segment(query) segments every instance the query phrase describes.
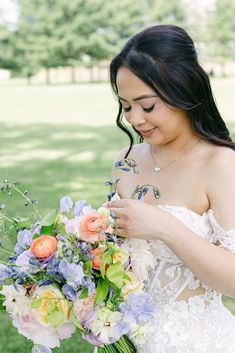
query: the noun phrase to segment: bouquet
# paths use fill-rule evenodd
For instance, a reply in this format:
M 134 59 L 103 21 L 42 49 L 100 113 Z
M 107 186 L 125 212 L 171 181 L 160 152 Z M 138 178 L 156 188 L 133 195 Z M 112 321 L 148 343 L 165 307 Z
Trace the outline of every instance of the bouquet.
M 6 230 L 10 229 L 10 233 L 16 232 L 17 238 L 13 253 L 0 246 L 0 251 L 8 256 L 6 261 L 0 261 L 0 274 L 1 294 L 4 306 L 12 318 L 12 322 L 19 332 L 34 343 L 32 353 L 50 353 L 52 348 L 60 346 L 60 341 L 71 337 L 75 330 L 79 330 L 84 339 L 98 348 L 99 352 L 116 353 L 131 353 L 136 351 L 134 342 L 143 344 L 150 333 L 155 314 L 151 297 L 143 290 L 144 282 L 147 278 L 147 270 L 149 266 L 153 266 L 154 262 L 147 241 L 135 239 L 129 240 L 115 235 L 116 224 L 115 219 L 105 205 L 96 210 L 87 204 L 85 200 L 80 200 L 74 203 L 70 197 L 66 196 L 61 199 L 59 208 L 52 211 L 43 218 L 39 209 L 36 200 L 30 198 L 27 192 L 22 190 L 19 181 L 12 184 L 5 180 L 1 189 L 5 193 L 11 194 L 17 192 L 23 197 L 26 205 L 31 205 L 34 211 L 31 217 L 25 218 L 16 217 L 10 218 L 4 211 L 4 205 L 0 205 L 0 217 L 1 235 L 6 234 Z M 115 198 L 114 185 L 119 181 L 107 182 L 110 187 L 109 199 Z

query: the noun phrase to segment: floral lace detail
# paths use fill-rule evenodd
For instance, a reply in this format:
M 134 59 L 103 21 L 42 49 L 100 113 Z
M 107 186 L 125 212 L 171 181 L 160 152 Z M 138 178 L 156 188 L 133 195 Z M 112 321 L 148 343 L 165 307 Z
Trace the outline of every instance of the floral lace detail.
M 155 267 L 149 271 L 149 280 L 145 288 L 152 296 L 157 308 L 157 313 L 154 325 L 154 331 L 149 333 L 149 340 L 142 346 L 136 344 L 138 353 L 235 353 L 235 342 L 234 338 L 235 326 L 235 317 L 224 306 L 221 300 L 222 295 L 208 287 L 199 280 L 170 249 L 164 242 L 158 240 L 154 241 L 149 241 L 155 261 Z M 226 231 L 218 224 L 213 215 L 213 211 L 209 210 L 201 215 L 183 206 L 163 205 L 157 205 L 162 209 L 170 213 L 177 218 L 197 235 L 213 244 L 218 245 L 218 240 L 221 247 L 235 254 L 235 229 Z M 200 287 L 204 288 L 205 293 L 198 295 L 193 295 L 186 300 L 176 300 L 185 289 L 192 290 Z M 119 199 L 119 194 L 115 196 Z
M 150 280 L 146 287 L 146 291 L 152 295 L 158 311 L 155 326 L 155 333 L 150 335 L 149 340 L 143 346 L 137 345 L 138 353 L 235 353 L 235 347 L 234 335 L 235 329 L 235 318 L 224 306 L 221 300 L 221 294 L 205 286 L 161 240 L 156 241 L 149 241 L 156 261 L 156 266 L 150 272 Z M 214 219 L 212 210 L 200 215 L 184 207 L 179 206 L 159 205 L 159 207 L 169 212 L 202 238 L 214 244 L 219 240 L 223 248 L 235 252 L 235 229 L 228 232 L 222 229 Z M 176 301 L 180 294 L 186 289 L 193 290 L 200 287 L 204 288 L 205 294 L 190 296 L 187 300 Z
M 234 255 L 235 253 L 235 229 L 225 230 L 220 226 L 216 220 L 213 215 L 213 210 L 209 210 L 208 212 L 208 216 L 214 233 L 216 236 L 218 242 L 219 240 L 220 245 L 218 245 L 226 250 L 231 251 Z

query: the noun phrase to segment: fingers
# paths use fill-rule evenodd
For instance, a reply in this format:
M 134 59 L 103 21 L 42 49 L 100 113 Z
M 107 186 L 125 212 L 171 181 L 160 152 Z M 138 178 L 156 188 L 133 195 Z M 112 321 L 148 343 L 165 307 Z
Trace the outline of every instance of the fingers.
M 115 208 L 111 207 L 113 208 L 109 208 L 109 211 L 113 214 L 114 218 L 121 218 L 123 215 L 123 210 L 119 208 Z
M 113 208 L 113 207 L 118 208 L 122 208 L 126 206 L 130 200 L 128 199 L 121 199 L 119 200 L 111 201 L 107 203 L 107 207 L 110 208 L 110 207 Z

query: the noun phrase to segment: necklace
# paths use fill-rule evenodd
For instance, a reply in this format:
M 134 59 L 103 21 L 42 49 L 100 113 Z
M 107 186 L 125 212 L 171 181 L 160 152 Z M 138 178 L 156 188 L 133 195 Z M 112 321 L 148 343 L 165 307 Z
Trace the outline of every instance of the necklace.
M 201 141 L 200 140 L 198 141 L 188 148 L 184 150 L 182 154 L 178 157 L 171 161 L 165 165 L 164 164 L 161 168 L 159 165 L 157 165 L 154 159 L 153 153 L 152 150 L 151 145 L 149 145 L 150 149 L 150 151 L 152 159 L 154 166 L 154 170 L 156 173 L 160 173 L 163 169 L 167 168 L 167 167 L 175 162 L 182 157 L 185 153 L 186 152 L 190 150 L 197 144 Z

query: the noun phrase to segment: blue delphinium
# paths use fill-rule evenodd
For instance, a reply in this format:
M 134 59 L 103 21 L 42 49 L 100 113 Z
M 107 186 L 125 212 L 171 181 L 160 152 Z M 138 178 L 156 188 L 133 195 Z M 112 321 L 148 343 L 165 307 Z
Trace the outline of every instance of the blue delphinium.
M 0 284 L 5 284 L 5 281 L 8 276 L 7 269 L 8 269 L 6 265 L 0 263 Z
M 72 287 L 70 285 L 66 284 L 64 284 L 62 288 L 62 291 L 67 298 L 69 300 L 74 301 L 76 298 L 76 294 Z
M 88 290 L 88 295 L 90 296 L 94 293 L 95 289 L 95 283 L 93 283 L 91 278 L 90 277 L 86 275 L 85 277 L 84 275 L 83 284 Z
M 19 254 L 23 253 L 23 251 L 29 248 L 33 240 L 33 235 L 35 234 L 31 231 L 26 229 L 18 232 L 17 237 L 17 242 L 14 249 L 15 253 Z
M 152 299 L 148 294 L 143 292 L 144 293 L 139 294 L 131 293 L 126 301 L 120 304 L 120 309 L 124 314 L 124 321 L 131 322 L 135 321 L 138 325 L 142 322 L 146 322 L 152 319 L 154 315 L 154 310 L 155 312 L 154 305 Z
M 73 206 L 73 202 L 72 199 L 68 196 L 63 196 L 65 197 L 61 198 L 60 203 L 60 212 L 66 212 L 70 210 L 70 208 L 71 210 Z
M 82 266 L 79 264 L 70 263 L 63 260 L 61 260 L 59 266 L 58 270 L 63 276 L 66 280 L 68 285 L 72 287 L 75 291 L 82 285 L 82 283 L 84 276 L 84 272 Z

